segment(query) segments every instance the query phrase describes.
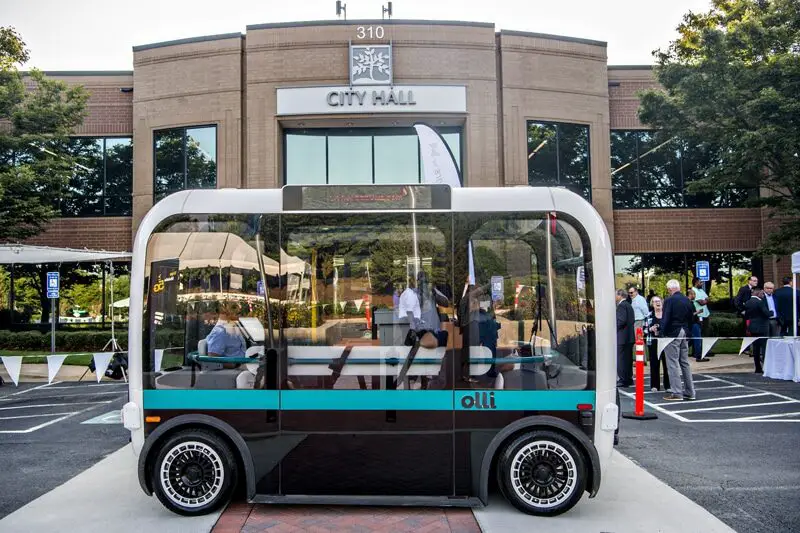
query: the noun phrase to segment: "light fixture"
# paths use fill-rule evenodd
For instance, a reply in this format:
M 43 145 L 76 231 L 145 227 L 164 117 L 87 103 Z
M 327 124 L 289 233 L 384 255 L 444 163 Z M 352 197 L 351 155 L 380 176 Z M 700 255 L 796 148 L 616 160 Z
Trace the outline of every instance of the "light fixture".
M 337 0 L 336 3 L 336 15 L 340 17 L 344 14 L 344 19 L 346 22 L 346 4 L 341 3 L 341 0 Z
M 392 3 L 393 2 L 389 1 L 386 6 L 382 6 L 382 20 L 386 15 L 390 20 L 392 17 Z

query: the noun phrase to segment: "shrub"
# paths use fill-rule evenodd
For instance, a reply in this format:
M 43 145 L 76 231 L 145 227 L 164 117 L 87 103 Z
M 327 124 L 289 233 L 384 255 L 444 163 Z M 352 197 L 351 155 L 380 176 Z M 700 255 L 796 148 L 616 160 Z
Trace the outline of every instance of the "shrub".
M 56 350 L 60 352 L 90 352 L 102 350 L 110 339 L 110 332 L 82 331 L 70 332 L 56 331 Z M 45 353 L 50 351 L 50 334 L 37 331 L 24 331 L 20 332 L 0 331 L 0 354 L 3 350 L 26 351 L 40 351 Z M 127 335 L 123 333 L 116 337 L 122 349 L 127 349 Z M 178 336 L 182 343 L 182 334 Z
M 743 333 L 743 323 L 741 319 L 721 316 L 716 315 L 712 315 L 708 327 L 707 336 L 712 337 L 741 337 Z

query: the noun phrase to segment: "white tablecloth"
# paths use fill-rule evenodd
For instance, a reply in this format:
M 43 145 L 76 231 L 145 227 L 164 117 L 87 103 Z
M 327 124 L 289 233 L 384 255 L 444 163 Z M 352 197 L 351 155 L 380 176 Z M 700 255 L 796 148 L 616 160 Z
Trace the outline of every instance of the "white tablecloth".
M 782 339 L 769 339 L 767 343 L 764 366 L 764 377 L 785 380 L 792 380 L 796 382 L 800 382 L 800 338 L 786 338 Z

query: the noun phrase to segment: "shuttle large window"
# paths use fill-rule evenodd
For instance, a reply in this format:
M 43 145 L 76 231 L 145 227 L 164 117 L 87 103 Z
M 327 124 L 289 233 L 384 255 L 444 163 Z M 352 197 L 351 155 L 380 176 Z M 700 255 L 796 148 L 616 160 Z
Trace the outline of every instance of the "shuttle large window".
M 459 307 L 464 346 L 469 346 L 469 372 L 462 371 L 463 377 L 484 387 L 511 390 L 582 389 L 594 387 L 590 374 L 594 369 L 594 324 L 591 255 L 586 236 L 578 225 L 553 214 L 547 216 L 502 214 L 466 214 L 456 216 L 456 239 L 472 250 L 473 263 Z
M 452 346 L 452 281 L 450 231 L 452 220 L 450 214 L 366 214 L 354 216 L 342 213 L 338 215 L 285 215 L 282 219 L 282 247 L 291 259 L 286 274 L 287 291 L 283 315 L 287 360 L 287 386 L 294 389 L 442 389 L 450 387 L 451 367 L 447 365 L 448 346 Z
M 164 223 L 149 239 L 146 262 L 146 294 L 143 365 L 146 384 L 156 388 L 179 388 L 224 389 L 265 387 L 262 356 L 270 342 L 268 326 L 272 315 L 267 313 L 266 296 L 272 296 L 270 313 L 277 313 L 278 289 L 281 284 L 276 241 L 262 243 L 259 230 L 277 234 L 268 228 L 277 228 L 277 216 L 223 215 L 195 215 L 176 218 Z

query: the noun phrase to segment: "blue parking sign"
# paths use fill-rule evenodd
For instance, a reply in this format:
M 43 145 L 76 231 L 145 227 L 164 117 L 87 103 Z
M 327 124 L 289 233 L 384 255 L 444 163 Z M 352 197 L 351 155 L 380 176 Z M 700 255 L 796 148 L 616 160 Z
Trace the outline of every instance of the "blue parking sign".
M 59 298 L 60 282 L 59 272 L 47 272 L 46 281 L 47 285 L 46 287 L 47 297 L 53 299 Z
M 698 261 L 696 264 L 696 277 L 702 281 L 709 281 L 710 277 L 710 266 L 708 261 Z

